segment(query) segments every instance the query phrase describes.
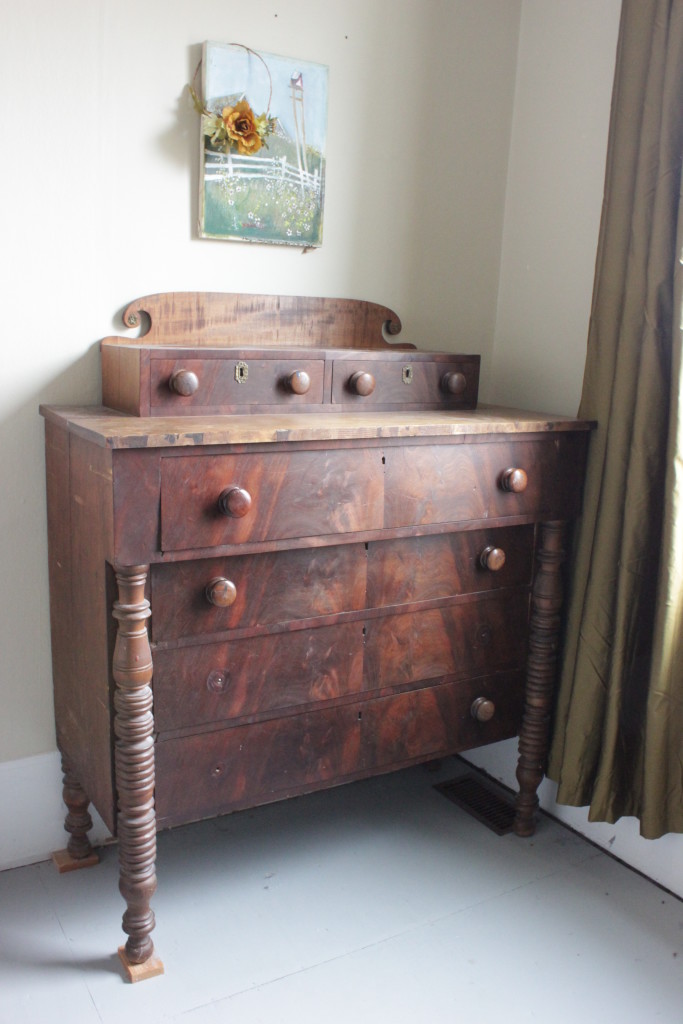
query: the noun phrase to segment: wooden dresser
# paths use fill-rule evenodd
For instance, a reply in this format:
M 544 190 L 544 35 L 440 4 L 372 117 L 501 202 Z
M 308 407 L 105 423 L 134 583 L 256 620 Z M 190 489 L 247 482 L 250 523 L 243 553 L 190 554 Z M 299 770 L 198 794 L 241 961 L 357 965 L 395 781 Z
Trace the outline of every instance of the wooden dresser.
M 393 311 L 370 303 L 325 299 L 178 293 L 141 298 L 123 313 L 126 326 L 150 323 L 140 339 L 110 338 L 102 342 L 103 408 L 45 408 L 52 640 L 58 744 L 63 757 L 68 848 L 59 859 L 63 869 L 92 862 L 90 801 L 119 841 L 126 946 L 120 954 L 132 980 L 162 971 L 152 945 L 156 830 L 400 768 L 520 734 L 516 832 L 531 835 L 547 743 L 560 617 L 566 524 L 579 512 L 590 423 L 477 405 L 479 357 L 428 353 L 385 341 L 401 329 Z

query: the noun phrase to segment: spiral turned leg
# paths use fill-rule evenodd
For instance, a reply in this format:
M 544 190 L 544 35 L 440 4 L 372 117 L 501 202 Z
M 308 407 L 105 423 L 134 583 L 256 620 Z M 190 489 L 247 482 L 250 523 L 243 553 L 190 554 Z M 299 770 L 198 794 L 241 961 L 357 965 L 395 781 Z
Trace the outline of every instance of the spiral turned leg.
M 524 714 L 519 739 L 519 757 L 516 775 L 519 784 L 514 831 L 519 836 L 533 836 L 538 805 L 537 789 L 543 779 L 548 749 L 550 717 L 555 684 L 563 592 L 561 570 L 566 556 L 564 548 L 566 526 L 564 522 L 549 522 L 541 524 L 538 566 L 532 592 L 529 644 Z
M 151 935 L 155 922 L 150 901 L 156 889 L 156 822 L 154 804 L 154 751 L 151 678 L 152 662 L 146 622 L 151 613 L 149 603 L 144 596 L 147 573 L 147 566 L 116 568 L 118 599 L 114 604 L 113 613 L 118 625 L 113 661 L 113 676 L 117 685 L 114 698 L 115 764 L 118 804 L 117 828 L 119 841 L 120 890 L 128 906 L 123 916 L 123 930 L 130 937 L 118 953 L 132 982 L 164 972 L 162 962 L 153 957 L 154 949 Z
M 92 820 L 88 810 L 89 799 L 79 782 L 67 757 L 62 755 L 63 784 L 63 799 L 68 811 L 65 820 L 64 828 L 70 835 L 66 850 L 55 851 L 52 855 L 52 859 L 60 873 L 95 865 L 100 861 L 90 843 L 87 833 L 92 827 Z

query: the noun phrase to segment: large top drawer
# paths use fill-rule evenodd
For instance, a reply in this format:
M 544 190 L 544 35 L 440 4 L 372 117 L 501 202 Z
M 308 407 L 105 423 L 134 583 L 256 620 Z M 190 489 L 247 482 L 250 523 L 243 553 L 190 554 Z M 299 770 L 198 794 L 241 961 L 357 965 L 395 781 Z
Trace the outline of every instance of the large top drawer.
M 194 456 L 162 459 L 161 476 L 161 547 L 166 551 L 377 530 L 382 528 L 384 499 L 381 456 L 372 448 L 211 456 Z
M 345 534 L 510 519 L 521 521 L 571 518 L 580 506 L 585 446 L 581 435 L 564 434 L 540 439 L 446 445 L 420 444 L 323 450 L 304 449 L 244 454 L 174 456 L 161 459 L 161 548 L 167 552 L 312 537 L 334 537 Z

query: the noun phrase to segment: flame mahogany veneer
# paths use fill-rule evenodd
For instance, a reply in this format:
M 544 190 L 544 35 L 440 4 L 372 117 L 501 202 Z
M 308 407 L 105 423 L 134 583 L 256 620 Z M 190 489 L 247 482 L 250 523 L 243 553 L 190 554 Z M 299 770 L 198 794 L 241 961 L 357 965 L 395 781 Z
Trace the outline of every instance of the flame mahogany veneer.
M 383 340 L 401 330 L 397 315 L 383 306 L 347 300 L 181 293 L 140 299 L 124 311 L 125 326 L 151 325 L 143 338 L 109 338 L 102 343 L 103 408 L 45 408 L 50 586 L 55 702 L 72 866 L 91 862 L 89 802 L 119 839 L 121 891 L 127 904 L 122 925 L 129 938 L 120 956 L 132 980 L 163 970 L 152 945 L 156 829 L 252 806 L 429 760 L 516 735 L 520 737 L 516 832 L 531 835 L 544 762 L 561 614 L 565 527 L 579 512 L 589 431 L 586 421 L 477 406 L 479 358 L 421 352 Z

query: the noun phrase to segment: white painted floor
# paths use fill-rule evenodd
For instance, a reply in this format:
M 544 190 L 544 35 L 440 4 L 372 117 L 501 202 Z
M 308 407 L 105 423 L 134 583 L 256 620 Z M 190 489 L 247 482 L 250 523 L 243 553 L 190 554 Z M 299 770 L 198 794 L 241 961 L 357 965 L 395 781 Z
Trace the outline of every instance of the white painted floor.
M 0 873 L 0 1021 L 4 1024 L 97 1024 L 152 1024 L 156 1022 L 255 1024 L 519 1024 L 537 1021 L 547 1024 L 680 1024 L 683 1020 L 683 903 L 544 816 L 533 840 L 497 836 L 433 789 L 433 784 L 463 771 L 462 763 L 449 759 L 437 774 L 419 768 L 176 830 L 159 836 L 156 946 L 167 974 L 134 985 L 124 982 L 115 951 L 121 940 L 116 847 L 106 847 L 99 867 L 59 876 L 50 862 Z

